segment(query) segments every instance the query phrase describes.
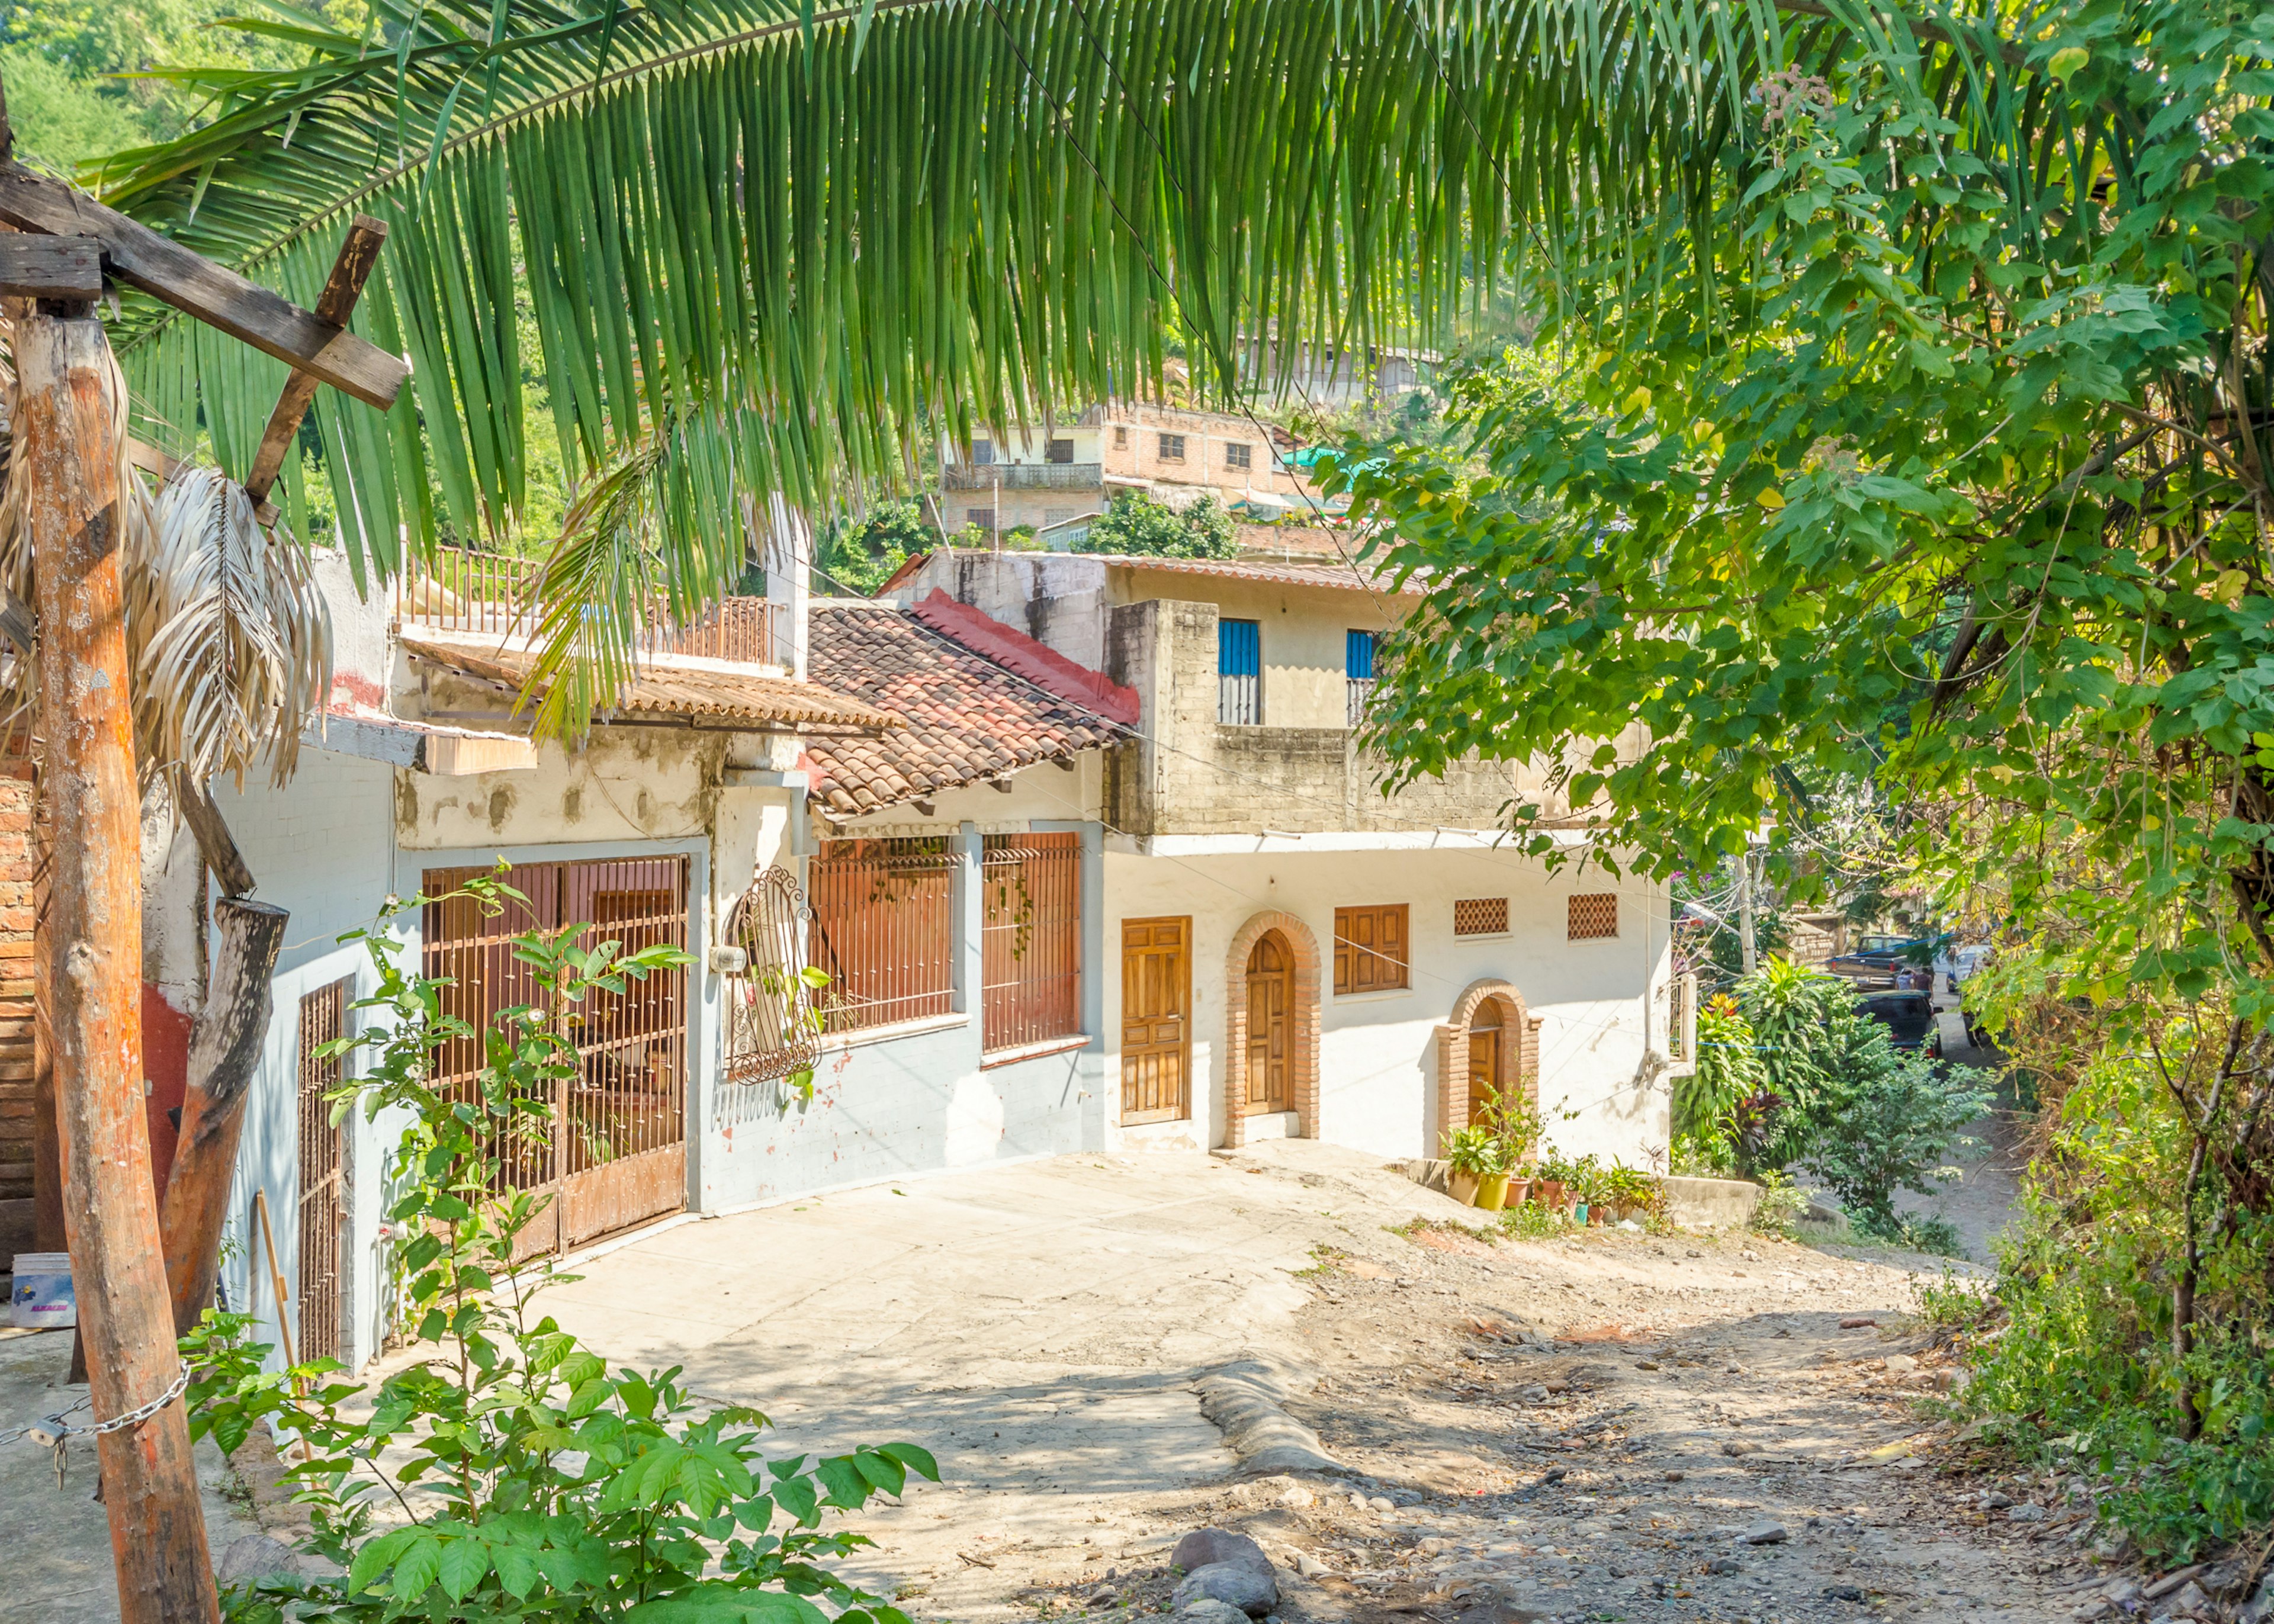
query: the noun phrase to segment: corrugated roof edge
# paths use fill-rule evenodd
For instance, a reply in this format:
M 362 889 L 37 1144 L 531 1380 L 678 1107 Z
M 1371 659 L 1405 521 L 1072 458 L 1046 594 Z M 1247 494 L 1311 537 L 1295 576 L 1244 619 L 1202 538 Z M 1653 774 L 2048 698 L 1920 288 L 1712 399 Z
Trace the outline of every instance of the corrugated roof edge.
M 1332 590 L 1364 591 L 1382 597 L 1413 598 L 1423 596 L 1420 589 L 1410 583 L 1401 589 L 1384 580 L 1371 579 L 1354 566 L 1337 560 L 1270 562 L 1243 560 L 1193 560 L 1156 555 L 1086 554 L 1018 554 L 1013 556 L 1081 556 L 1113 568 L 1153 570 L 1269 582 L 1278 584 L 1308 586 Z M 941 548 L 910 556 L 877 588 L 875 596 L 879 598 L 911 580 L 937 552 L 953 555 L 954 549 Z
M 912 606 L 911 613 L 924 625 L 1053 695 L 1082 706 L 1125 727 L 1136 728 L 1141 716 L 1141 699 L 1135 689 L 1114 683 L 1103 673 L 1084 666 L 1035 639 L 935 588 L 927 597 Z

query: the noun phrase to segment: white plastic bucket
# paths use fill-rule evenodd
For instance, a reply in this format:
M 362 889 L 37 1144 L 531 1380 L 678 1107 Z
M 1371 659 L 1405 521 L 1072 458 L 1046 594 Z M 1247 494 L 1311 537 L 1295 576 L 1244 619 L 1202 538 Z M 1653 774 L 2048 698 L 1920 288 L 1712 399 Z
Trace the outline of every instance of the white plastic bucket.
M 16 1253 L 11 1303 L 13 1325 L 19 1328 L 53 1329 L 76 1326 L 76 1307 L 68 1253 Z

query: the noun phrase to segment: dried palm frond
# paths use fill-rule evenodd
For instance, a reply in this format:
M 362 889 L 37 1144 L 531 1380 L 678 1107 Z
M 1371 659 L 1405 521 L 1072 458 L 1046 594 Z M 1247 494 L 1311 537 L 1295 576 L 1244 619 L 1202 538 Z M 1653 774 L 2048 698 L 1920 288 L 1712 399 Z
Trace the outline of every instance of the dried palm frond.
M 289 534 L 264 535 L 244 489 L 213 469 L 184 469 L 154 500 L 129 457 L 125 413 L 117 417 L 113 451 L 120 499 L 120 567 L 139 763 L 145 779 L 179 766 L 203 780 L 222 771 L 238 778 L 265 755 L 279 784 L 294 770 L 302 726 L 324 704 L 330 683 L 331 634 L 328 608 L 312 580 L 305 552 Z M 22 482 L 8 477 L 15 410 L 16 377 L 0 354 L 0 583 L 28 604 L 34 599 L 34 560 L 24 521 Z M 0 713 L 19 710 L 37 696 L 37 659 L 17 657 L 0 664 Z M 112 361 L 114 398 L 124 403 L 126 388 Z
M 177 474 L 158 497 L 154 523 L 140 530 L 147 541 L 138 551 L 132 526 L 124 560 L 129 635 L 138 736 L 148 768 L 178 764 L 201 779 L 226 771 L 241 781 L 247 768 L 267 756 L 275 783 L 283 784 L 294 771 L 302 725 L 324 704 L 331 680 L 331 628 L 327 605 L 314 583 L 305 551 L 290 535 L 265 535 L 245 489 L 214 469 L 189 468 Z

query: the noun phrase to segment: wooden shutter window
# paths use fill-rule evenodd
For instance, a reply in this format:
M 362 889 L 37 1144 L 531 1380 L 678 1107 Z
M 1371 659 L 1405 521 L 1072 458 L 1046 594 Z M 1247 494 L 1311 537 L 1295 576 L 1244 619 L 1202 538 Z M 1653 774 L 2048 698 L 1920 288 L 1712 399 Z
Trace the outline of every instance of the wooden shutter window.
M 1408 904 L 1337 909 L 1335 917 L 1334 990 L 1337 995 L 1404 989 L 1410 985 L 1407 945 Z
M 1618 917 L 1617 897 L 1615 893 L 1582 893 L 1571 895 L 1567 903 L 1568 939 L 1574 941 L 1615 938 L 1618 935 Z

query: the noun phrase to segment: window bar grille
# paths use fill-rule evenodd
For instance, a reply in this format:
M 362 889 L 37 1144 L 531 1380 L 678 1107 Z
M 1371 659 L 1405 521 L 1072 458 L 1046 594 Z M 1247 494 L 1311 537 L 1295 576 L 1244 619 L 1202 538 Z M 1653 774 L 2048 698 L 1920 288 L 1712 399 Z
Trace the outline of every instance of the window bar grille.
M 429 869 L 422 878 L 429 902 L 423 928 L 425 974 L 451 981 L 440 995 L 442 1011 L 466 1022 L 472 1034 L 444 1044 L 435 1057 L 435 1086 L 472 1103 L 482 1098 L 483 1034 L 505 1011 L 547 1006 L 575 1049 L 575 1071 L 545 1100 L 493 1128 L 489 1153 L 498 1159 L 489 1184 L 493 1194 L 555 1190 L 579 1175 L 615 1169 L 623 1177 L 595 1184 L 570 1219 L 557 1200 L 523 1237 L 522 1255 L 568 1244 L 675 1207 L 684 1192 L 666 1176 L 651 1191 L 629 1164 L 648 1153 L 682 1150 L 687 1069 L 686 971 L 682 965 L 627 981 L 622 993 L 594 992 L 573 1008 L 560 1003 L 515 954 L 515 936 L 581 924 L 582 944 L 620 943 L 620 957 L 658 945 L 687 948 L 689 859 L 678 856 L 516 865 L 504 877 L 526 900 L 505 898 L 501 912 L 488 916 L 472 897 L 446 895 L 490 868 Z
M 809 867 L 809 961 L 831 979 L 816 995 L 827 1031 L 841 1033 L 951 1013 L 953 1007 L 955 919 L 954 883 L 960 860 L 942 838 L 825 841 Z
M 983 1048 L 992 1050 L 1020 1047 L 1081 1034 L 1080 892 L 1081 857 L 1079 835 L 1059 832 L 985 837 L 983 851 Z
M 340 1056 L 322 1054 L 323 1047 L 344 1034 L 350 981 L 344 979 L 303 996 L 299 1004 L 297 1126 L 299 1175 L 297 1207 L 298 1327 L 296 1350 L 303 1361 L 342 1357 L 342 1231 L 345 1201 L 342 1132 L 333 1123 L 331 1096 L 342 1086 L 343 1073 Z

